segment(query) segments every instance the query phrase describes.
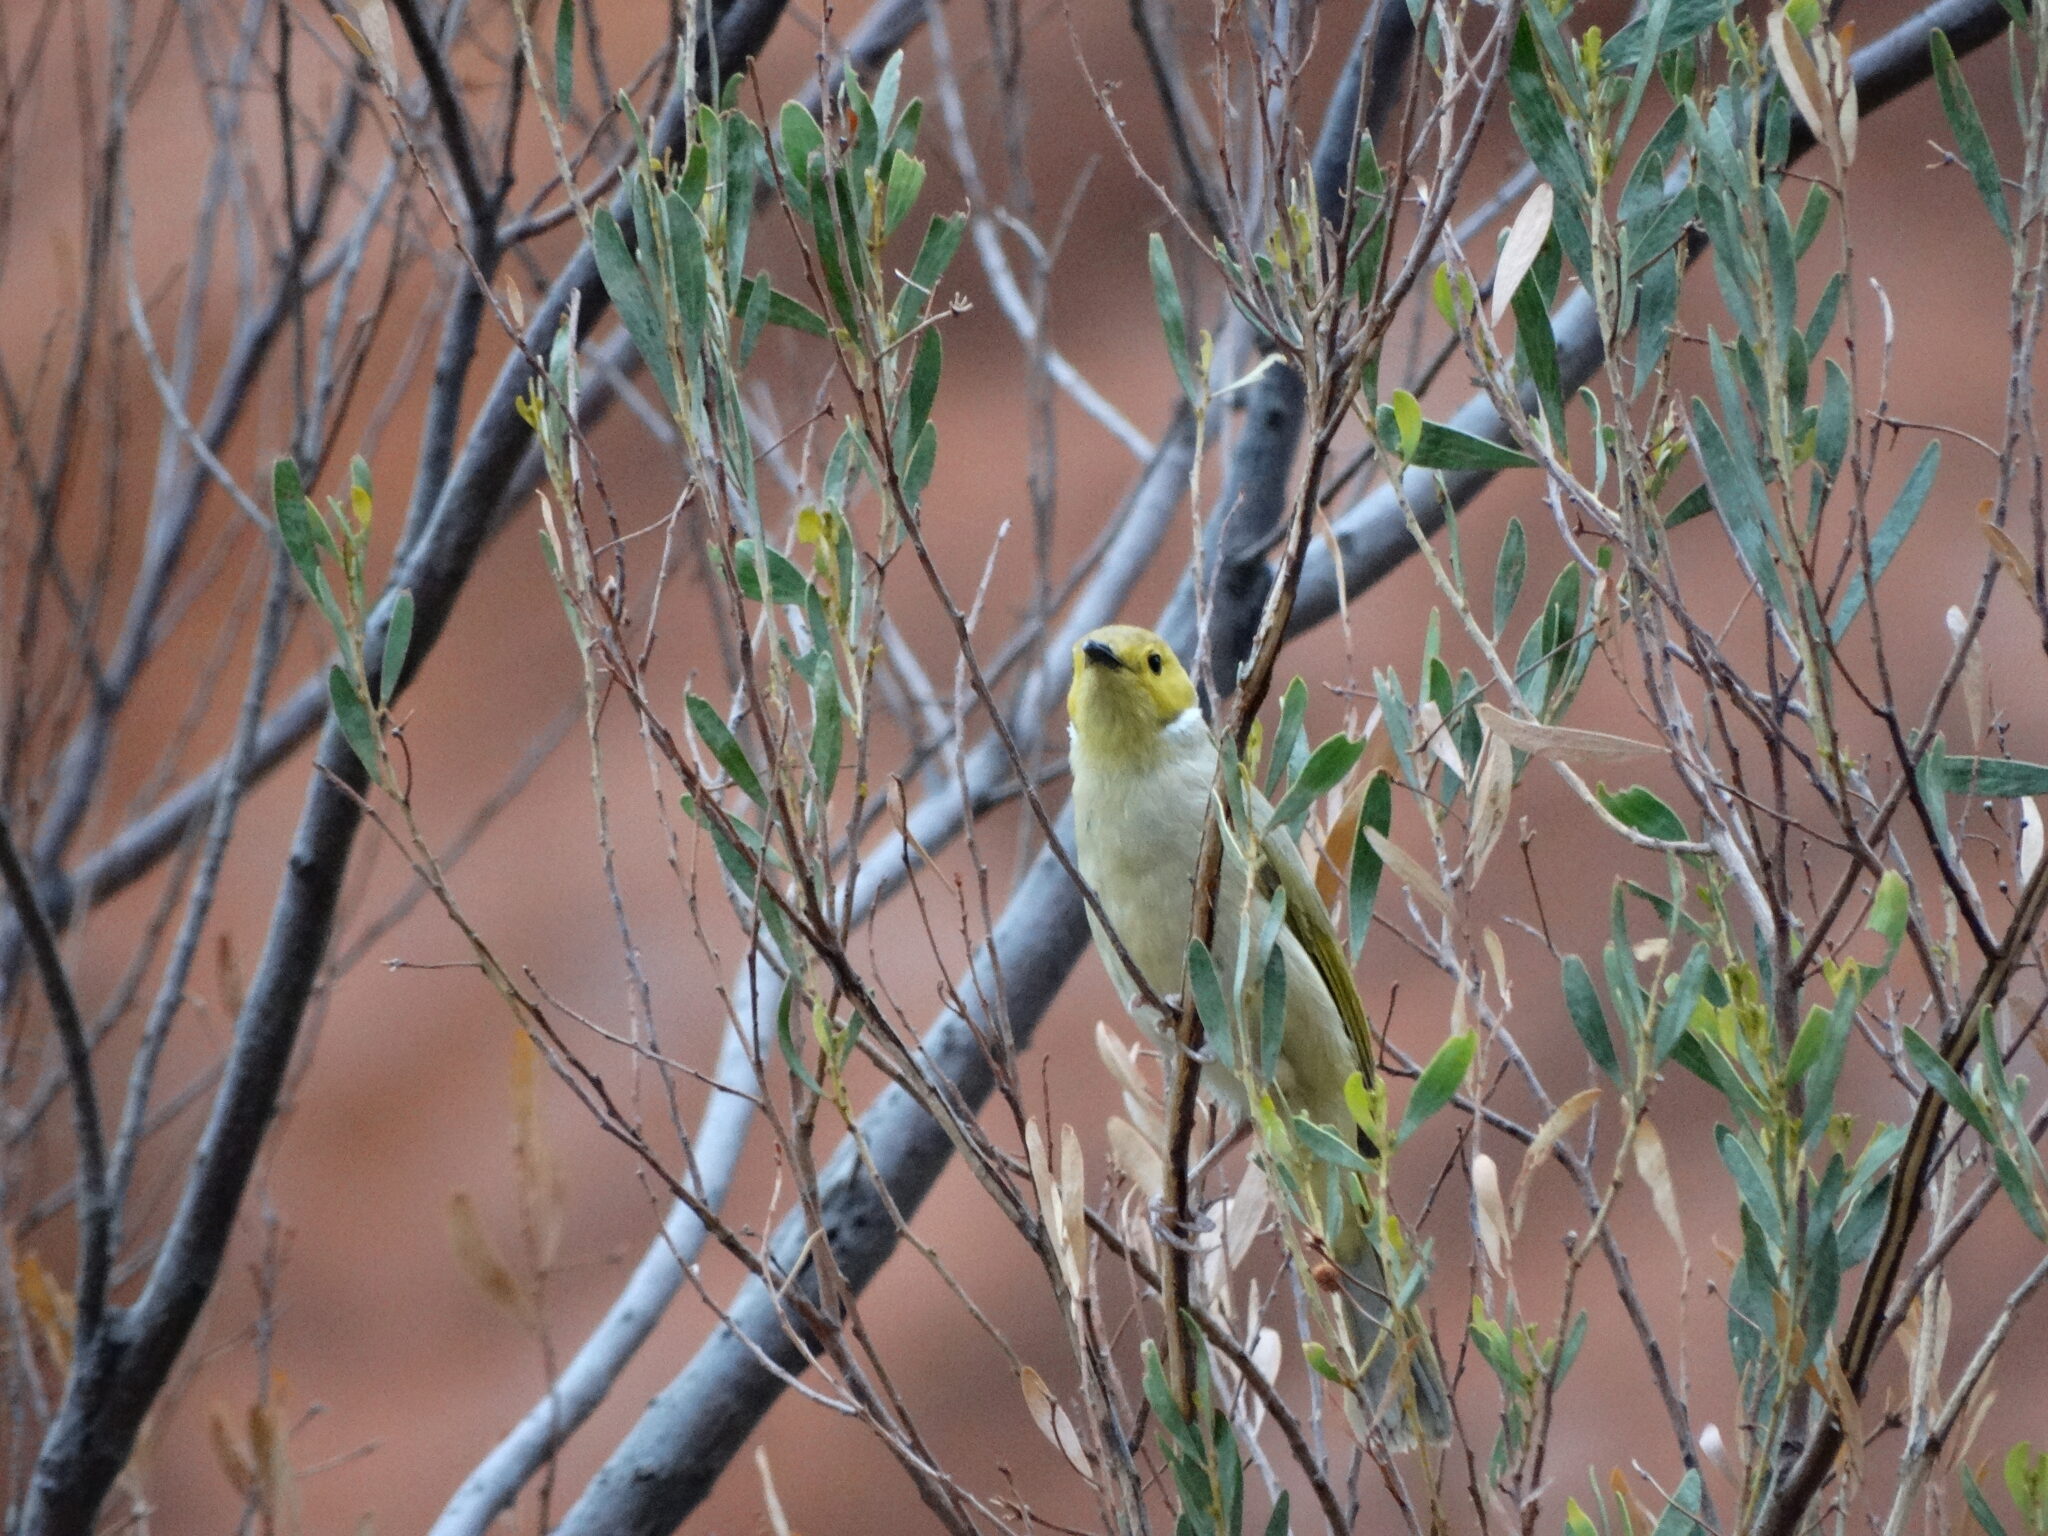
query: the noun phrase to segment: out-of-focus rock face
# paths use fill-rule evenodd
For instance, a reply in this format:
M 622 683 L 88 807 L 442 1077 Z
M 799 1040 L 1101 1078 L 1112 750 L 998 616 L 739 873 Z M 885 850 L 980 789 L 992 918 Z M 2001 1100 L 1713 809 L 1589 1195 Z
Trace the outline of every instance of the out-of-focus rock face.
M 640 1254 L 663 1207 L 655 1185 L 551 1078 L 541 1094 L 568 1195 L 560 1263 L 548 1287 L 546 1347 L 484 1296 L 451 1256 L 447 1206 L 464 1191 L 501 1248 L 521 1251 L 511 1132 L 511 1022 L 441 915 L 424 902 L 335 980 L 309 1028 L 305 1060 L 179 1399 L 155 1421 L 142 1473 L 162 1536 L 228 1529 L 240 1507 L 209 1446 L 209 1418 L 242 1425 L 260 1369 L 246 1335 L 258 1307 L 254 1272 L 272 1236 L 283 1267 L 269 1364 L 300 1426 L 291 1440 L 308 1530 L 418 1530 L 544 1384 L 546 1358 L 573 1350 Z M 1064 354 L 1146 433 L 1163 428 L 1173 387 L 1145 274 L 1144 235 L 1164 220 L 1124 160 L 1074 61 L 1109 83 L 1147 167 L 1171 181 L 1170 158 L 1122 6 L 1031 11 L 1025 71 L 1033 97 L 1025 137 L 1037 229 L 1049 235 L 1072 199 L 1053 277 L 1052 332 Z M 1896 415 L 1994 435 L 2002 406 L 2006 267 L 1963 175 L 1929 167 L 1928 138 L 1949 138 L 1931 94 L 1866 119 L 1850 208 L 1860 269 L 1889 291 L 1898 317 L 1889 402 Z M 405 707 L 424 827 L 444 847 L 564 708 L 574 708 L 578 671 L 527 510 L 490 552 Z M 599 858 L 581 723 L 484 834 L 452 880 L 478 930 L 567 1004 L 612 1030 L 641 1029 Z M 1023 357 L 968 249 L 949 280 L 975 307 L 946 326 L 947 362 L 928 526 L 955 592 L 972 592 L 999 525 L 1009 522 L 984 624 L 1004 634 L 1032 601 L 1031 418 Z M 1094 1515 L 1026 1414 L 1006 1363 L 922 1258 L 903 1254 L 869 1295 L 866 1317 L 936 1455 L 983 1492 L 1016 1490 L 1059 1520 Z M 707 1068 L 737 947 L 718 901 L 704 903 L 710 958 L 670 870 L 648 775 L 625 708 L 614 698 L 602 727 L 619 871 L 664 1053 Z M 1660 1100 L 1691 1251 L 1689 1311 L 1680 1316 L 1680 1261 L 1644 1201 L 1618 1217 L 1668 1348 L 1687 1347 L 1702 1420 L 1733 1417 L 1717 1285 L 1740 1235 L 1711 1146 L 1712 1104 L 1687 1081 Z M 46 325 L 74 300 L 79 144 L 73 107 L 53 85 L 29 120 L 38 154 L 17 166 L 0 342 L 17 385 L 31 373 Z M 857 1424 L 787 1396 L 760 1436 L 794 1527 L 854 1534 L 924 1528 L 930 1519 L 889 1456 Z M 250 799 L 223 887 L 217 950 L 210 944 L 158 1094 L 177 1092 L 218 1055 L 231 979 L 256 956 L 308 769 L 297 759 Z M 1673 1460 L 1657 1401 L 1604 1272 L 1580 1293 L 1596 1319 L 1552 1462 L 1564 1479 L 1638 1459 L 1663 1474 Z M 134 122 L 130 160 L 143 294 L 181 269 L 207 151 L 187 54 L 174 43 Z M 970 1179 L 953 1170 L 921 1215 L 921 1230 L 1028 1360 L 1064 1383 L 1063 1345 L 1034 1264 Z M 1938 494 L 1900 565 L 1918 589 L 1895 609 L 1922 637 L 1893 652 L 1901 692 L 1921 697 L 1947 651 L 1940 617 L 1983 558 L 1967 522 L 1992 473 L 1983 457 L 1952 443 Z M 223 582 L 147 676 L 86 846 L 116 827 L 187 710 L 233 590 Z M 1360 680 L 1389 663 L 1411 680 L 1434 590 L 1417 563 L 1284 659 L 1310 680 Z M 1534 775 L 1517 803 L 1559 948 L 1597 950 L 1608 891 L 1579 875 L 1600 832 L 1550 781 Z M 1076 1124 L 1097 1168 L 1114 1096 L 1091 1044 L 1095 1020 L 1117 1017 L 1112 993 L 1087 959 L 1038 1036 L 1056 1118 Z M 1132 476 L 1127 451 L 1064 402 L 1056 404 L 1056 571 L 1088 544 Z M 558 1514 L 648 1397 L 689 1357 L 709 1320 L 688 1294 L 561 1463 L 552 1508 Z M 1365 972 L 1365 997 L 1401 1049 L 1426 1054 L 1444 1032 L 1444 985 L 1399 944 L 1381 942 Z M 641 527 L 667 511 L 675 479 L 647 434 L 617 412 L 595 439 L 620 522 Z M 1549 956 L 1515 935 L 1517 1035 L 1538 1069 L 1576 1089 Z M 465 272 L 405 277 L 340 455 L 356 450 L 379 392 Z M 113 903 L 70 948 L 88 1005 L 106 1000 L 158 894 L 151 884 Z M 1511 476 L 1464 521 L 1468 565 L 1485 569 L 1510 511 L 1530 526 L 1533 589 L 1562 558 L 1543 506 Z M 1004 152 L 978 8 L 948 7 L 977 154 L 999 186 Z M 903 905 L 875 926 L 876 962 L 913 1018 L 935 1007 L 937 970 L 914 909 Z M 380 492 L 379 560 L 387 553 L 411 475 L 424 368 L 368 446 Z M 664 607 L 654 675 L 674 701 L 691 673 L 719 686 L 712 634 L 686 584 Z M 1527 1315 L 1550 1316 L 1556 1234 L 1584 1220 L 1561 1181 L 1538 1183 L 1525 1245 Z M 907 559 L 890 575 L 907 638 L 949 689 L 950 635 Z M 349 944 L 405 890 L 401 861 L 366 834 L 343 935 Z M 124 478 L 144 487 L 158 418 L 148 374 L 127 356 L 118 383 L 132 421 Z M 698 1530 L 764 1529 L 759 1476 L 743 1459 L 697 1519 Z M 660 1074 L 607 1053 L 610 1087 L 672 1148 Z M 284 447 L 292 423 L 281 389 L 223 455 L 242 474 Z M 734 1218 L 755 1223 L 788 1196 L 763 1142 L 731 1198 Z M 761 70 L 771 102 L 806 78 L 813 44 L 792 24 Z M 658 7 L 600 7 L 612 58 L 641 58 Z M 1431 1219 L 1443 1273 L 1462 1298 L 1467 1250 L 1457 1197 Z M 1502 913 L 1534 917 L 1519 858 L 1499 857 L 1481 897 Z M 964 201 L 934 113 L 927 113 L 928 206 Z M 1014 861 L 1018 822 L 1000 815 L 981 839 L 999 900 Z M 240 645 L 198 734 L 209 752 L 226 730 L 246 648 Z M 146 499 L 137 489 L 112 528 L 115 569 L 133 569 Z M 1412 1155 L 1402 1185 L 1416 1210 L 1450 1148 L 1447 1136 Z M 810 377 L 815 349 L 773 336 L 762 354 L 779 378 Z M 1154 614 L 1187 541 L 1179 531 L 1129 616 Z M 1853 299 L 1871 385 L 1881 315 L 1867 283 Z M 2002 1381 L 2007 1400 L 2040 1402 L 2037 1366 L 2015 1354 Z M 1687 326 L 1701 333 L 1720 311 L 1709 280 L 1687 288 Z M 2034 699 L 2000 697 L 2021 743 L 2048 724 Z M 318 636 L 305 624 L 283 673 L 293 687 L 316 664 Z M 145 1165 L 143 1222 L 168 1213 L 161 1158 Z M 1583 723 L 1625 728 L 1630 719 L 1596 682 Z M 206 315 L 212 368 L 236 318 L 223 302 Z M 702 1273 L 711 1296 L 731 1294 L 735 1266 L 711 1252 Z M 2029 643 L 2009 615 L 1995 611 L 1986 649 Z M 519 162 L 530 185 L 546 174 L 545 144 L 529 132 Z M 957 935 L 950 882 L 938 882 L 934 928 Z M 1497 134 L 1471 174 L 1481 184 L 1511 156 Z M 1705 559 L 1697 589 L 1734 591 L 1719 555 Z M 930 52 L 912 44 L 908 88 L 929 92 Z M 1315 72 L 1329 76 L 1342 25 L 1332 12 Z M 1491 1413 L 1493 1385 L 1473 1379 L 1467 1413 Z M 559 233 L 535 242 L 544 271 L 569 248 Z M 772 217 L 759 227 L 771 262 L 789 254 Z M 87 559 L 96 528 L 63 531 L 75 559 Z M 189 1147 L 194 1118 L 164 1133 L 164 1151 Z M 674 1089 L 688 1119 L 703 1095 L 686 1079 Z M 1911 460 L 1886 461 L 1878 506 Z M 1319 722 L 1339 724 L 1338 704 L 1318 689 Z M 1455 1352 L 1460 1300 L 1438 1322 Z M 445 235 L 422 201 L 423 239 Z M 1463 387 L 1455 365 L 1433 404 Z

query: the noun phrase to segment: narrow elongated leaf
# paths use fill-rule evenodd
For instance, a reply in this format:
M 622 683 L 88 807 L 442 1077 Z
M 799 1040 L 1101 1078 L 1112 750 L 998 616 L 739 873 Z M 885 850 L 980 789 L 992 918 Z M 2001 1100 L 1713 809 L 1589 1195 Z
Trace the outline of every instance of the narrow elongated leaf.
M 1689 830 L 1675 812 L 1650 790 L 1639 785 L 1617 792 L 1608 792 L 1603 783 L 1595 790 L 1601 804 L 1617 821 L 1644 836 L 1665 842 L 1684 842 L 1690 840 Z
M 1598 993 L 1586 967 L 1578 955 L 1568 955 L 1562 963 L 1562 989 L 1569 1019 L 1594 1063 L 1611 1079 L 1619 1081 L 1619 1064 L 1609 1027 Z
M 1997 1146 L 1997 1135 L 1985 1110 L 1963 1080 L 1943 1058 L 1938 1050 L 1916 1031 L 1909 1028 L 1905 1031 L 1904 1040 L 1907 1055 L 1913 1066 L 1954 1110 L 1988 1143 Z
M 560 0 L 557 12 L 554 45 L 555 105 L 558 116 L 567 116 L 573 103 L 574 87 L 573 65 L 575 30 L 575 0 Z
M 1652 1066 L 1660 1065 L 1669 1057 L 1679 1038 L 1684 1035 L 1699 1004 L 1705 986 L 1710 956 L 1706 945 L 1701 945 L 1694 948 L 1681 972 L 1672 996 L 1660 1011 L 1652 1041 Z
M 1200 393 L 1189 358 L 1185 318 L 1181 297 L 1163 239 L 1155 231 L 1148 239 L 1148 261 L 1156 306 L 1162 323 L 1169 357 L 1185 396 L 1191 404 L 1199 403 Z
M 1517 450 L 1439 423 L 1424 421 L 1413 447 L 1405 456 L 1414 467 L 1454 471 L 1467 470 L 1493 470 L 1533 467 L 1537 461 Z
M 692 693 L 686 696 L 686 709 L 700 738 L 736 785 L 758 805 L 765 805 L 765 796 L 760 782 L 744 751 L 714 706 L 706 699 Z
M 1890 510 L 1870 538 L 1872 580 L 1882 577 L 1928 499 L 1941 458 L 1939 441 L 1929 441 Z M 1864 574 L 1857 571 L 1829 629 L 1837 642 L 1843 637 L 1868 595 Z
M 1948 793 L 1987 798 L 2012 798 L 2048 794 L 2048 765 L 1998 758 L 1944 756 L 1937 776 L 1940 787 Z
M 1329 739 L 1316 748 L 1274 812 L 1274 821 L 1282 827 L 1291 826 L 1309 809 L 1315 799 L 1342 781 L 1364 752 L 1365 741 L 1340 735 Z
M 335 719 L 347 743 L 373 780 L 377 775 L 377 739 L 368 711 L 342 667 L 334 664 L 329 670 L 329 696 Z
M 627 247 L 623 234 L 608 208 L 598 208 L 592 219 L 592 248 L 601 279 L 621 321 L 658 386 L 672 415 L 678 409 L 678 400 L 664 326 L 639 267 Z
M 388 705 L 400 682 L 409 650 L 414 620 L 414 601 L 410 589 L 401 589 L 396 596 L 386 631 L 380 671 L 379 690 L 381 701 Z
M 1523 586 L 1527 570 L 1527 544 L 1525 531 L 1519 519 L 1511 516 L 1498 557 L 1494 582 L 1492 614 L 1493 631 L 1497 634 L 1502 631 L 1511 615 Z
M 1357 821 L 1350 871 L 1347 906 L 1350 945 L 1354 958 L 1361 948 L 1370 925 L 1384 863 L 1369 837 L 1373 832 L 1384 838 L 1390 831 L 1392 807 L 1392 782 L 1389 774 L 1376 772 L 1366 784 Z
M 1469 1070 L 1476 1050 L 1476 1036 L 1468 1031 L 1452 1035 L 1437 1051 L 1423 1071 L 1411 1093 L 1395 1140 L 1397 1145 L 1405 1141 L 1429 1119 L 1455 1097 Z
M 2014 236 L 2003 184 L 1994 154 L 1982 122 L 1945 33 L 1938 28 L 1932 32 L 1930 40 L 1938 89 L 1945 114 L 1957 139 L 1958 150 L 1998 230 L 2009 246 Z

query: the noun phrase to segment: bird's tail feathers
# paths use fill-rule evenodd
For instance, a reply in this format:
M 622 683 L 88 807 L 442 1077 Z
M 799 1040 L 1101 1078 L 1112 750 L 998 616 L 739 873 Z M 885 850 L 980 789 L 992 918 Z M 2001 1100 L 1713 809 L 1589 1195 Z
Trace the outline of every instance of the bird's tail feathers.
M 1453 1430 L 1451 1397 L 1435 1344 L 1417 1317 L 1397 1314 L 1391 1303 L 1381 1256 L 1362 1233 L 1338 1255 L 1347 1324 L 1352 1334 L 1353 1357 L 1362 1364 L 1359 1393 L 1371 1422 L 1394 1452 L 1447 1445 Z

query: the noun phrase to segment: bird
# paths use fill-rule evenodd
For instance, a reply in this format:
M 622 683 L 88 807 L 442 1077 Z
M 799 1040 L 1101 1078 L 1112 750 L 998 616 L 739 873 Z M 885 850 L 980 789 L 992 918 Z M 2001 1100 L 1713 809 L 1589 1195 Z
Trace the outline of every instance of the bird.
M 1133 1020 L 1164 1050 L 1166 1025 L 1148 999 L 1163 1003 L 1181 992 L 1193 925 L 1194 883 L 1219 754 L 1186 668 L 1165 639 L 1141 626 L 1111 625 L 1093 630 L 1075 644 L 1068 702 L 1071 784 L 1078 870 L 1096 897 L 1087 914 L 1096 950 Z M 1249 860 L 1243 850 L 1250 828 L 1225 836 L 1211 951 L 1223 976 L 1232 975 L 1250 883 L 1253 911 L 1264 912 L 1274 890 L 1285 892 L 1285 918 L 1277 940 L 1286 967 L 1284 1026 L 1270 1092 L 1288 1109 L 1328 1128 L 1355 1127 L 1344 1086 L 1355 1072 L 1370 1085 L 1375 1074 L 1370 1023 L 1328 911 L 1290 834 L 1271 824 L 1271 806 L 1246 785 L 1252 816 L 1265 831 Z M 1435 1348 L 1425 1329 L 1394 1312 L 1368 1214 L 1349 1203 L 1325 1218 L 1325 1236 L 1362 1373 L 1362 1398 L 1392 1449 L 1447 1442 L 1451 1428 L 1450 1397 Z M 1213 1050 L 1203 1076 L 1204 1087 L 1243 1117 L 1249 1108 L 1244 1078 L 1216 1063 Z M 1259 1020 L 1261 987 L 1254 979 L 1241 1002 L 1241 1018 Z M 1362 1154 L 1380 1155 L 1365 1133 L 1353 1130 Z M 1142 988 L 1118 951 L 1118 944 L 1143 979 Z

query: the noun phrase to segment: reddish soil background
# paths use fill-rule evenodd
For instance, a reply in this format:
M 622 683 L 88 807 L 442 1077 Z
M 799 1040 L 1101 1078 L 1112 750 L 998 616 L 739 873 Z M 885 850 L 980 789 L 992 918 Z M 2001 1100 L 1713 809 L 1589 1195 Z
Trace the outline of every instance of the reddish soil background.
M 543 1347 L 467 1278 L 450 1252 L 447 1204 L 466 1191 L 501 1244 L 516 1234 L 507 1014 L 472 971 L 427 968 L 463 958 L 450 925 L 422 906 L 325 992 L 222 1285 L 139 1467 L 159 1533 L 226 1530 L 240 1509 L 208 1443 L 211 1419 L 240 1424 L 262 1369 L 250 1339 L 265 1248 L 280 1261 L 269 1365 L 299 1420 L 291 1441 L 308 1531 L 420 1529 L 545 1381 Z M 1028 10 L 1029 161 L 1042 229 L 1072 200 L 1051 310 L 1056 344 L 1146 432 L 1162 428 L 1173 389 L 1145 279 L 1144 239 L 1165 221 L 1124 160 L 1076 61 L 1114 90 L 1140 156 L 1163 173 L 1168 157 L 1121 6 Z M 1931 89 L 1865 119 L 1848 218 L 1861 273 L 1889 293 L 1897 321 L 1889 401 L 1898 417 L 1995 436 L 2003 405 L 2006 264 L 1965 176 L 1929 146 L 1950 139 Z M 526 512 L 490 549 L 406 705 L 426 830 L 445 844 L 577 691 L 576 665 Z M 476 926 L 566 1002 L 613 1026 L 627 1017 L 619 944 L 596 855 L 587 757 L 575 733 L 483 836 L 453 881 Z M 1033 1427 L 1002 1358 L 920 1257 L 902 1253 L 869 1293 L 866 1318 L 937 1455 L 980 1491 L 1026 1497 L 1056 1520 L 1090 1520 L 1093 1506 Z M 968 251 L 950 280 L 976 307 L 950 326 L 930 524 L 955 590 L 972 590 L 999 525 L 1010 523 L 988 623 L 1013 624 L 1031 581 L 1024 365 Z M 1620 1217 L 1636 1277 L 1704 1419 L 1734 1430 L 1719 1285 L 1740 1235 L 1711 1134 L 1715 1106 L 1694 1082 L 1677 1080 L 1657 1111 L 1682 1203 L 1688 1265 L 1637 1194 Z M 578 1345 L 651 1235 L 662 1207 L 649 1178 L 552 1083 L 545 1113 L 569 1191 L 562 1263 L 548 1290 L 549 1344 L 562 1355 Z M 668 1050 L 707 1065 L 723 1018 L 713 992 L 728 970 L 707 960 L 663 858 L 630 725 L 615 713 L 605 733 L 625 887 Z M 80 138 L 68 87 L 48 86 L 34 110 L 34 154 L 19 161 L 0 341 L 18 378 L 74 292 Z M 786 1395 L 758 1436 L 794 1528 L 856 1536 L 930 1526 L 908 1482 L 860 1424 Z M 1558 1500 L 1615 1467 L 1674 1477 L 1671 1436 L 1604 1269 L 1581 1288 L 1594 1320 L 1553 1454 Z M 1890 609 L 1906 698 L 1921 698 L 1948 651 L 1940 615 L 1972 588 L 1984 554 L 1973 525 L 1991 461 L 1951 438 L 1935 497 L 1901 559 Z M 921 1212 L 918 1227 L 1026 1358 L 1063 1384 L 1059 1332 L 1025 1249 L 956 1167 Z M 130 154 L 145 293 L 177 271 L 207 149 L 185 53 L 173 46 L 137 115 Z M 1515 802 L 1559 947 L 1596 952 L 1604 931 L 1611 844 L 1555 783 L 1533 774 Z M 1283 660 L 1311 681 L 1360 680 L 1391 664 L 1412 682 L 1435 590 L 1414 561 Z M 1087 959 L 1039 1030 L 1030 1068 L 1099 1167 L 1112 1095 L 1090 1037 L 1116 1004 Z M 1580 1087 L 1581 1062 L 1558 1008 L 1555 961 L 1504 919 L 1534 917 L 1520 861 L 1501 856 L 1481 893 L 1511 956 L 1517 1038 L 1561 1093 Z M 237 967 L 253 964 L 308 771 L 300 756 L 248 800 L 216 924 Z M 147 676 L 86 846 L 122 823 L 202 677 L 214 616 L 202 608 Z M 685 1297 L 560 1461 L 557 1512 L 707 1331 L 707 1309 Z M 1133 476 L 1125 450 L 1063 403 L 1058 410 L 1058 555 L 1078 552 Z M 1408 949 L 1382 935 L 1364 971 L 1367 1000 L 1401 1049 L 1426 1056 L 1447 1030 L 1445 987 Z M 2016 603 L 2003 602 L 1986 641 L 2014 756 L 2048 758 L 2040 689 L 2011 686 L 2036 641 Z M 1468 563 L 1488 569 L 1510 513 L 1530 527 L 1532 597 L 1558 568 L 1562 552 L 1529 482 L 1508 478 L 1463 518 Z M 1584 1213 L 1556 1174 L 1540 1178 L 1517 1268 L 1526 1315 L 1555 1317 L 1559 1241 Z M 629 523 L 665 510 L 674 477 L 647 436 L 617 414 L 597 436 L 609 492 Z M 107 997 L 160 892 L 153 883 L 120 898 L 70 943 L 87 1006 Z M 1979 1455 L 2041 1428 L 2040 1320 L 2022 1318 Z M 899 904 L 875 928 L 876 963 L 914 1018 L 935 1009 L 937 971 L 912 910 Z M 183 1085 L 219 1053 L 230 981 L 209 959 L 162 1083 Z M 947 8 L 985 166 L 1001 164 L 979 8 Z M 371 443 L 388 549 L 415 453 L 416 386 Z M 1987 1288 L 1958 1294 L 1961 1338 L 2028 1252 L 2016 1222 L 1994 1221 L 1964 1252 Z M 1461 1184 L 1446 1186 L 1431 1215 L 1453 1340 L 1470 1261 Z M 760 1477 L 745 1456 L 690 1525 L 701 1532 L 766 1530 Z M 405 889 L 401 861 L 363 836 L 344 943 Z M 716 672 L 707 632 L 676 602 L 663 628 L 664 682 Z M 441 300 L 416 278 L 372 359 L 372 393 Z M 1681 540 L 1704 603 L 1735 594 L 1721 536 L 1703 520 Z M 777 102 L 806 78 L 814 44 L 791 24 L 760 65 L 763 95 Z M 285 440 L 283 407 L 259 406 L 225 460 L 251 480 Z M 198 1128 L 191 1114 L 166 1132 L 144 1179 L 145 1222 L 168 1211 L 170 1174 Z M 660 8 L 598 0 L 613 57 L 641 58 Z M 936 610 L 903 579 L 902 624 L 942 681 L 951 672 Z M 1420 1212 L 1452 1147 L 1447 1128 L 1403 1165 L 1407 1209 Z M 759 1220 L 776 1191 L 770 1159 L 754 1156 L 729 1206 L 736 1220 Z M 964 201 L 932 115 L 927 117 L 928 206 Z M 239 647 L 187 764 L 222 740 L 245 651 Z M 1483 1448 L 1497 1397 L 1475 1360 L 1460 1398 Z M 1000 893 L 1014 862 L 1018 824 L 998 816 L 982 839 Z M 151 441 L 157 413 L 147 375 L 129 357 L 118 386 Z M 1868 281 L 1853 295 L 1868 380 L 1877 366 L 1878 296 Z M 1722 317 L 1710 275 L 1689 278 L 1684 322 L 1697 334 Z M 1629 726 L 1619 690 L 1595 676 L 1585 723 Z M 1969 67 L 1982 101 L 2004 102 L 2004 63 L 1995 50 Z M 1327 78 L 1353 8 L 1330 6 L 1317 70 Z M 1879 498 L 1903 476 L 1923 438 L 1912 432 L 1883 460 Z M 1179 560 L 1164 557 L 1129 614 L 1155 614 Z M 146 497 L 114 535 L 116 570 L 132 569 Z M 283 676 L 292 686 L 318 662 L 317 638 L 302 629 Z M 659 1085 L 645 1072 L 619 1080 L 660 1121 Z M 1478 186 L 1512 161 L 1498 133 L 1472 173 Z M 1907 13 L 1887 2 L 1856 13 L 1865 38 Z M 908 88 L 925 90 L 932 66 L 925 41 L 910 45 Z M 729 1295 L 733 1266 L 707 1255 L 705 1285 Z M 1441 409 L 1466 387 L 1455 365 L 1430 402 Z M 2006 117 L 1990 107 L 1998 146 L 2017 153 Z M 1341 707 L 1319 690 L 1318 724 L 1338 725 Z M 233 317 L 222 306 L 208 330 L 224 346 Z M 536 253 L 550 272 L 566 248 L 558 237 Z M 531 1497 L 512 1528 L 534 1528 Z

